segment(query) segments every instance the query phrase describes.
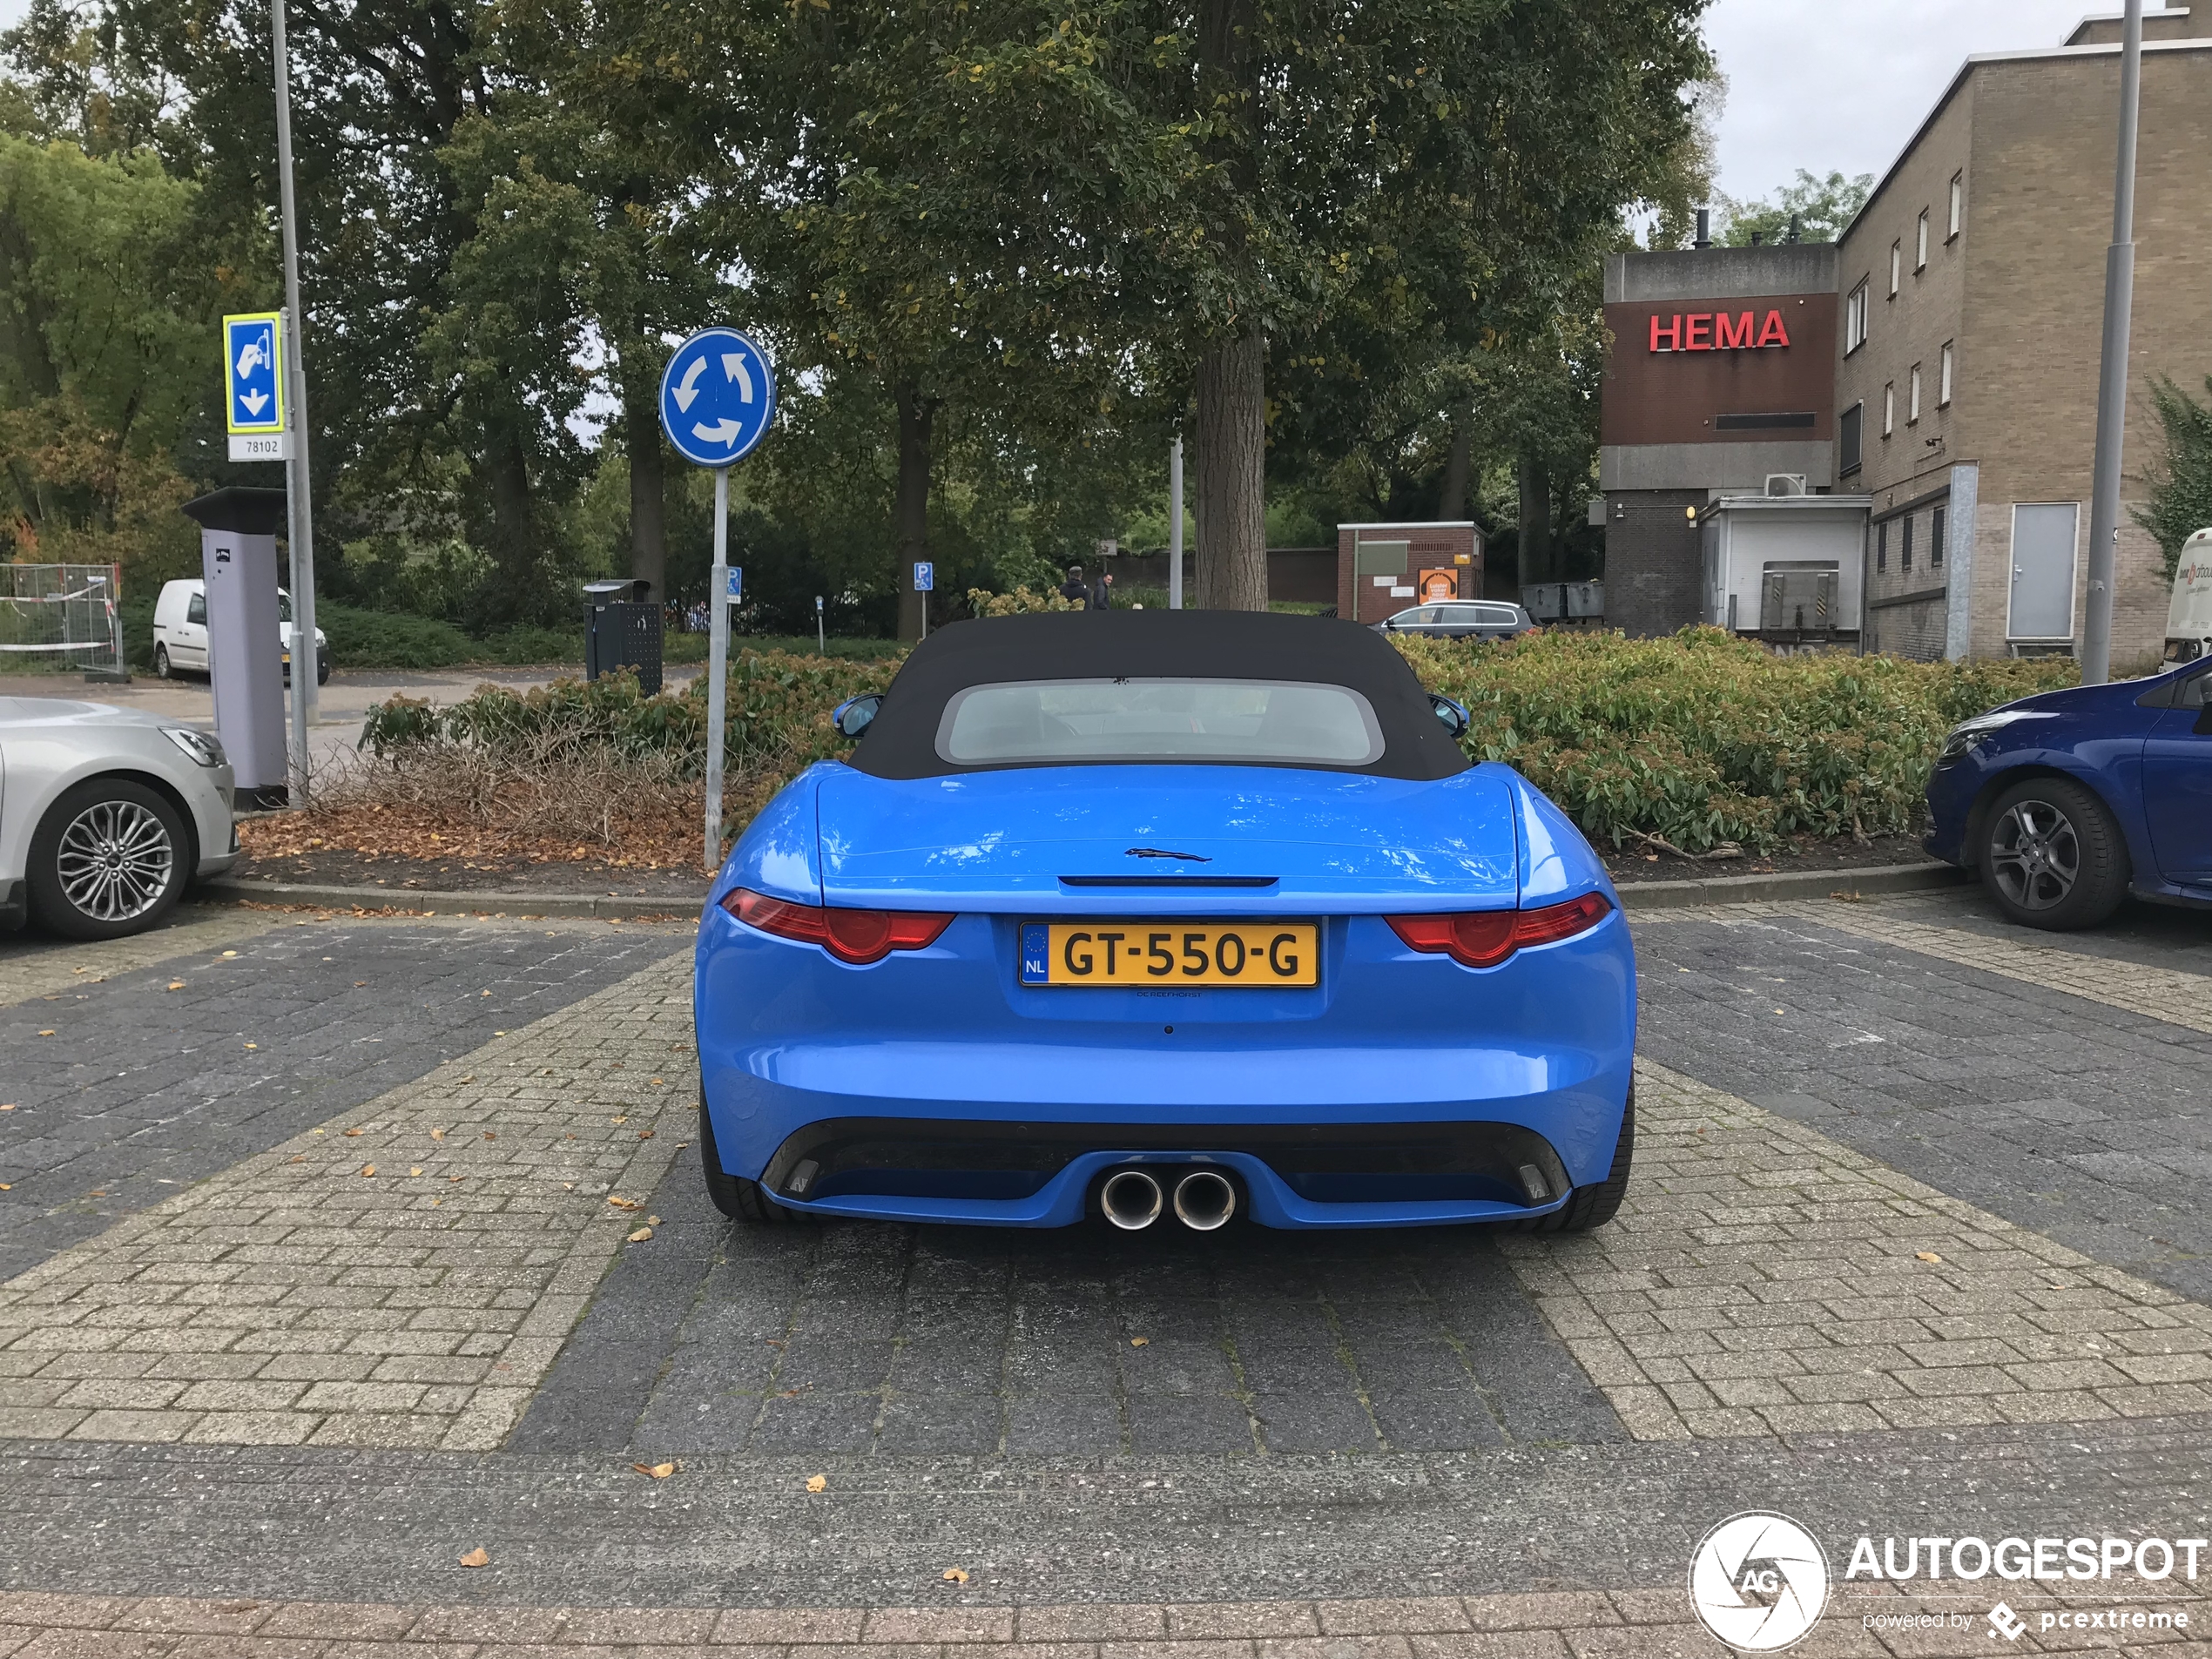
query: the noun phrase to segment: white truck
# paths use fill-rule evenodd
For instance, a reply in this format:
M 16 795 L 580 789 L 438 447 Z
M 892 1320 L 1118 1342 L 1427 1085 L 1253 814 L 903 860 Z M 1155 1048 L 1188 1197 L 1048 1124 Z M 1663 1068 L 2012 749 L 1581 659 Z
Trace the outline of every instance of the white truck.
M 2168 664 L 2195 660 L 2212 653 L 2212 527 L 2192 533 L 2183 545 L 2174 581 L 2166 632 L 2164 659 Z

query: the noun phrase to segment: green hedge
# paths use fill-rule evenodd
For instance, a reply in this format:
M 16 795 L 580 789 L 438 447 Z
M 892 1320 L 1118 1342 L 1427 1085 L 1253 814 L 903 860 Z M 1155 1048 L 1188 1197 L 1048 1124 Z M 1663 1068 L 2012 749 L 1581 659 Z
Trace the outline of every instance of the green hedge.
M 1617 634 L 1548 631 L 1497 645 L 1399 637 L 1398 644 L 1429 686 L 1467 705 L 1474 719 L 1464 745 L 1472 758 L 1510 762 L 1560 804 L 1592 838 L 1618 845 L 1635 833 L 1657 835 L 1686 850 L 1703 851 L 1727 840 L 1765 850 L 1796 834 L 1908 833 L 1917 823 L 1928 773 L 1945 733 L 1959 720 L 2021 696 L 2075 682 L 2078 666 L 2063 659 L 1916 664 L 1892 658 L 1826 653 L 1783 657 L 1716 629 L 1695 628 L 1661 640 L 1629 640 Z
M 1425 684 L 1467 705 L 1474 718 L 1465 745 L 1471 759 L 1509 761 L 1555 799 L 1592 838 L 1617 845 L 1640 833 L 1698 852 L 1726 841 L 1769 849 L 1792 836 L 1909 833 L 1917 822 L 1928 771 L 1945 733 L 1957 721 L 2025 694 L 2074 682 L 2076 667 L 2066 660 L 1923 664 L 1838 654 L 1781 657 L 1716 630 L 1696 629 L 1658 641 L 1555 630 L 1502 644 L 1397 638 Z M 590 683 L 567 679 L 525 693 L 489 686 L 446 708 L 400 697 L 372 710 L 362 743 L 395 762 L 415 743 L 587 742 L 636 755 L 678 753 L 696 772 L 705 749 L 705 681 L 648 698 L 627 676 Z M 826 718 L 838 701 L 887 686 L 899 661 L 745 651 L 731 671 L 725 765 L 761 776 L 788 773 L 850 748 Z

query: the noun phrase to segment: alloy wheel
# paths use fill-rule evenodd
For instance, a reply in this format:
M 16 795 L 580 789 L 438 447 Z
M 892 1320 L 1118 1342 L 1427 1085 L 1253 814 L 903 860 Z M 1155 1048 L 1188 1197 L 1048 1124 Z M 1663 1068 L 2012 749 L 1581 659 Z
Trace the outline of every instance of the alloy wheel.
M 176 853 L 169 831 L 157 814 L 133 800 L 109 800 L 94 803 L 71 821 L 61 834 L 57 853 L 57 872 L 64 894 L 73 907 L 94 921 L 113 923 L 132 920 L 154 908 L 171 883 Z
M 2005 897 L 2025 910 L 2040 911 L 2057 907 L 2071 894 L 2080 873 L 2081 848 L 2072 820 L 2049 802 L 2021 799 L 2003 813 L 1992 836 L 1988 854 L 1994 880 Z

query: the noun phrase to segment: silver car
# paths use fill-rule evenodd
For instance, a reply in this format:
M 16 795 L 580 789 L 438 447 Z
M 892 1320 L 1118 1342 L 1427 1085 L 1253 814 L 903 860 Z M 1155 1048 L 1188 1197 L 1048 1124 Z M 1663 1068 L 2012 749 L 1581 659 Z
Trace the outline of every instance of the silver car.
M 233 774 L 219 742 L 212 735 L 153 715 L 94 703 L 56 698 L 0 697 L 0 926 L 19 926 L 28 919 L 65 938 L 105 940 L 156 926 L 176 905 L 192 882 L 230 869 L 240 856 L 233 814 Z
M 1534 631 L 1537 626 L 1520 604 L 1503 601 L 1461 601 L 1431 603 L 1410 608 L 1373 625 L 1377 631 L 1410 633 L 1445 638 L 1503 638 Z

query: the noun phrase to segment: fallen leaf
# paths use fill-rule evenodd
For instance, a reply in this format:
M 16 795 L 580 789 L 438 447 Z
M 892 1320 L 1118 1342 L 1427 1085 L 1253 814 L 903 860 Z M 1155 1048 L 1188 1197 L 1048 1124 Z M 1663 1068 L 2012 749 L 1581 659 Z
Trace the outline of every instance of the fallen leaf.
M 656 1215 L 648 1215 L 645 1219 L 648 1225 L 657 1227 L 662 1224 L 662 1218 Z
M 676 1471 L 677 1466 L 672 1460 L 650 1466 L 636 1462 L 631 1466 L 636 1471 L 656 1480 L 664 1480 L 670 1477 Z
M 806 1489 L 811 1493 L 821 1493 L 826 1488 L 826 1476 L 819 1474 L 809 1477 L 806 1482 Z
M 655 1138 L 656 1131 L 649 1129 L 638 1132 L 638 1138 L 642 1140 Z
M 649 1080 L 651 1086 L 663 1086 L 663 1079 L 659 1077 L 653 1077 Z
M 491 992 L 488 989 L 480 992 L 480 996 L 487 998 L 491 995 Z
M 627 1211 L 639 1208 L 638 1203 L 610 1193 L 606 1201 L 612 1206 Z
M 300 1163 L 306 1162 L 305 1155 L 298 1155 L 287 1161 L 292 1163 Z
M 258 1049 L 258 1043 L 248 1042 L 244 1044 L 245 1049 L 248 1050 L 254 1050 Z
M 364 1132 L 362 1129 L 357 1126 L 342 1132 L 346 1137 L 357 1137 L 361 1136 Z
M 364 981 L 358 981 L 354 982 L 354 988 L 361 988 L 365 987 L 368 982 Z
M 37 1035 L 42 1037 L 54 1035 L 57 1032 L 52 1028 L 45 1028 L 38 1031 Z
M 970 1575 L 966 1569 L 955 1567 L 946 1569 L 941 1575 L 944 1581 L 964 1586 L 969 1580 Z
M 480 1546 L 459 1557 L 459 1564 L 464 1568 L 474 1568 L 485 1567 L 489 1564 L 490 1559 L 486 1550 Z
M 165 987 L 166 990 L 172 992 L 185 988 L 187 983 L 180 979 L 171 982 Z
M 1130 1345 L 1138 1347 L 1149 1345 L 1149 1338 L 1140 1336 L 1130 1338 Z
M 0 1191 L 12 1190 L 12 1184 L 0 1184 Z
M 223 959 L 234 959 L 239 954 L 234 950 L 227 950 L 220 954 Z
M 364 1165 L 360 1172 L 362 1177 L 374 1177 L 376 1173 L 376 1166 L 372 1163 Z
M 1923 1262 L 1932 1264 L 1939 1264 L 1944 1260 L 1937 1252 L 1923 1251 L 1916 1253 L 1916 1258 Z
M 610 1117 L 610 1121 L 611 1124 L 618 1126 L 626 1124 L 628 1119 L 627 1115 Z
M 442 1128 L 435 1128 L 430 1131 L 433 1141 L 442 1142 L 446 1136 L 446 1130 Z
M 0 1103 L 0 1111 L 14 1111 L 17 1106 L 14 1103 Z
M 497 1139 L 496 1133 L 489 1131 L 485 1131 L 482 1137 L 487 1141 L 495 1141 Z
M 509 1034 L 504 1030 L 498 1030 L 495 1032 L 495 1036 L 503 1036 Z
M 414 1166 L 409 1169 L 409 1177 L 421 1177 L 424 1171 L 421 1166 Z
M 649 1226 L 642 1226 L 627 1236 L 626 1242 L 634 1244 L 648 1241 L 653 1237 L 653 1230 Z

